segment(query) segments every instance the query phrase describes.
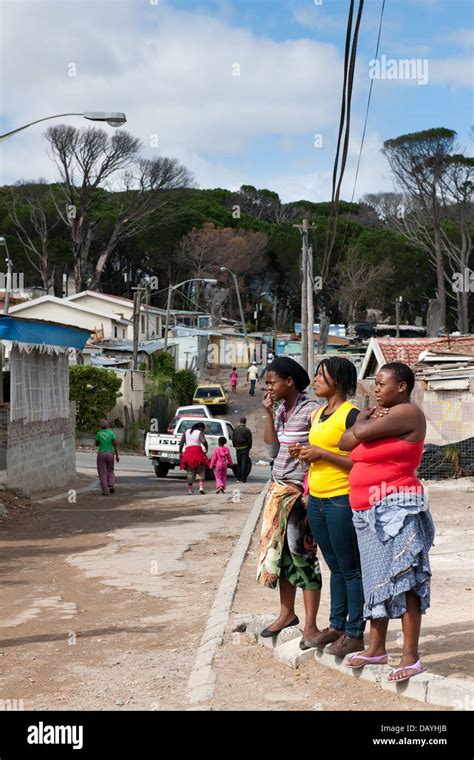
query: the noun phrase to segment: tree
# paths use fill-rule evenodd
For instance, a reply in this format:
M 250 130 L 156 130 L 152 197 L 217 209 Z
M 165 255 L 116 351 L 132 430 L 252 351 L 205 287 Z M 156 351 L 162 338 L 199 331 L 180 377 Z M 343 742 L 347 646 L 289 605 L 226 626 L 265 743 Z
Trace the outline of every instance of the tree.
M 180 271 L 188 278 L 203 278 L 213 276 L 217 276 L 221 285 L 227 284 L 228 274 L 223 275 L 219 270 L 220 266 L 226 266 L 237 275 L 239 286 L 244 292 L 245 284 L 265 268 L 265 251 L 269 240 L 264 233 L 232 228 L 218 228 L 211 224 L 205 224 L 199 229 L 194 229 L 179 242 L 178 249 L 177 263 Z M 194 291 L 196 303 L 203 288 L 200 283 L 190 283 L 189 296 Z M 218 299 L 222 300 L 222 292 Z
M 55 212 L 52 196 L 43 180 L 33 183 L 24 183 L 10 188 L 9 215 L 15 229 L 17 237 L 21 244 L 27 259 L 31 266 L 40 276 L 43 287 L 48 291 L 54 273 L 54 269 L 51 259 L 51 251 L 50 246 L 53 230 L 58 227 L 60 221 Z
M 450 157 L 441 188 L 444 204 L 446 219 L 441 231 L 444 249 L 448 258 L 451 277 L 447 277 L 451 286 L 449 293 L 456 300 L 457 314 L 457 326 L 460 332 L 464 334 L 469 333 L 469 299 L 471 291 L 469 286 L 470 282 L 472 255 L 472 241 L 474 214 L 473 198 L 474 186 L 474 159 L 457 154 Z
M 146 160 L 140 158 L 142 142 L 124 130 L 120 130 L 109 136 L 103 129 L 91 128 L 80 130 L 64 124 L 48 128 L 46 135 L 55 161 L 60 173 L 66 210 L 57 205 L 58 213 L 70 230 L 76 289 L 82 289 L 89 278 L 88 287 L 96 288 L 109 257 L 122 239 L 136 235 L 138 231 L 144 229 L 154 211 L 166 205 L 169 201 L 170 191 L 188 187 L 193 183 L 189 171 L 175 159 L 161 157 Z M 95 203 L 100 189 L 113 181 L 119 188 L 110 204 L 113 218 L 109 233 L 104 241 L 93 268 L 90 261 L 92 245 L 97 236 L 100 219 Z
M 417 225 L 426 241 L 426 226 L 431 227 L 433 232 L 432 250 L 437 282 L 437 297 L 434 305 L 438 317 L 431 326 L 429 331 L 433 333 L 446 330 L 446 292 L 445 281 L 446 275 L 443 254 L 443 246 L 441 222 L 441 207 L 440 198 L 442 185 L 453 149 L 456 132 L 445 128 L 437 128 L 404 135 L 384 142 L 383 153 L 389 162 L 397 184 L 409 201 L 411 214 L 415 216 Z
M 121 379 L 112 371 L 92 366 L 77 366 L 70 367 L 70 399 L 76 401 L 76 419 L 78 429 L 91 432 L 97 429 L 99 419 L 105 417 L 116 404 L 117 399 L 120 395 Z
M 359 252 L 356 245 L 350 248 L 344 262 L 339 266 L 340 283 L 339 294 L 339 307 L 345 321 L 355 321 L 360 311 L 375 303 L 379 306 L 381 293 L 388 285 L 394 270 L 388 259 L 384 259 L 376 264 L 371 263 Z

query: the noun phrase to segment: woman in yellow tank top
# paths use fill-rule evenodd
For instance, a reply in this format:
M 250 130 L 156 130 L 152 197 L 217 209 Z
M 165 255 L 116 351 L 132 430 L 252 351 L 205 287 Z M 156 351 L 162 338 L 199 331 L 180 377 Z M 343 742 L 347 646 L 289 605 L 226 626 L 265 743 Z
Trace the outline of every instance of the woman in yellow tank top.
M 343 433 L 355 423 L 359 410 L 346 399 L 355 393 L 357 381 L 355 366 L 347 359 L 335 356 L 322 360 L 317 368 L 314 380 L 314 389 L 316 397 L 326 399 L 327 403 L 313 413 L 308 447 L 294 445 L 291 454 L 310 464 L 309 477 L 309 494 L 307 517 L 312 533 L 330 570 L 330 626 L 313 638 L 300 641 L 300 648 L 305 649 L 312 647 L 322 648 L 328 645 L 327 652 L 341 657 L 361 649 L 364 645 L 363 594 L 359 555 L 349 499 L 349 474 L 352 464 L 347 452 L 341 450 L 338 445 Z

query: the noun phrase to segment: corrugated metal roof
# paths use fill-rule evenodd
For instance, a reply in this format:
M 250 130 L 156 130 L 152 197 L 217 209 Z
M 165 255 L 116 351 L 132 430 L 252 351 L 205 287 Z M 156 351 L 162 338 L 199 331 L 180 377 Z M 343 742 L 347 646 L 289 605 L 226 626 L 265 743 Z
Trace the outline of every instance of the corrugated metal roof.
M 128 352 L 133 352 L 133 341 L 129 339 L 122 339 L 124 340 L 108 341 L 103 341 L 97 344 L 97 347 L 106 350 L 114 350 Z M 138 353 L 143 352 L 148 354 L 152 354 L 164 348 L 164 339 L 154 340 L 140 342 L 138 345 Z

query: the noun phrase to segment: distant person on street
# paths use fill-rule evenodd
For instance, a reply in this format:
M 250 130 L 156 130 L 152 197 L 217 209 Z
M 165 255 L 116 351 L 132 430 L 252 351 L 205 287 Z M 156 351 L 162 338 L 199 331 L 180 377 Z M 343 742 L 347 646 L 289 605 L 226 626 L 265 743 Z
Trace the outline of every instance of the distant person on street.
M 97 467 L 102 493 L 105 496 L 115 492 L 114 485 L 115 485 L 114 458 L 119 463 L 119 453 L 115 435 L 113 431 L 109 429 L 106 419 L 99 419 L 100 429 L 96 434 L 96 438 L 95 442 L 98 447 L 97 460 Z
M 232 393 L 236 393 L 237 386 L 238 380 L 238 374 L 236 368 L 237 367 L 233 367 L 231 373 L 230 372 L 231 389 Z
M 259 378 L 259 374 L 256 362 L 254 361 L 247 371 L 247 378 L 250 382 L 250 386 L 249 395 L 254 396 L 255 394 L 255 388 L 256 382 Z
M 260 378 L 263 378 L 266 373 L 267 370 L 270 365 L 275 357 L 275 353 L 271 350 L 267 352 L 267 355 L 266 364 L 262 369 L 260 374 Z
M 199 483 L 199 494 L 205 494 L 204 486 L 205 482 L 206 469 L 210 464 L 207 456 L 208 444 L 204 434 L 205 426 L 204 422 L 198 422 L 193 425 L 190 430 L 186 430 L 181 439 L 179 446 L 179 453 L 182 454 L 180 464 L 180 469 L 187 469 L 188 494 L 193 495 L 193 485 L 197 476 Z
M 216 486 L 216 494 L 225 493 L 227 482 L 227 468 L 234 466 L 230 452 L 226 445 L 227 441 L 225 437 L 221 436 L 218 440 L 218 444 L 211 458 L 210 467 L 215 470 Z
M 246 417 L 241 417 L 239 425 L 234 428 L 233 435 L 233 445 L 236 450 L 237 458 L 236 476 L 238 481 L 246 483 L 251 467 L 250 456 L 250 452 L 253 443 L 252 432 L 246 425 Z

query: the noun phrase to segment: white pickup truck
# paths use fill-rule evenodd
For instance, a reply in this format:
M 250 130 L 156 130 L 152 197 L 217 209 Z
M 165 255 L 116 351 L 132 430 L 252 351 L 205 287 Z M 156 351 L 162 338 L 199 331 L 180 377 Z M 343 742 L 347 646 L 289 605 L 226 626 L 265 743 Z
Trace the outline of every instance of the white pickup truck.
M 179 445 L 183 433 L 190 428 L 197 422 L 196 417 L 182 417 L 176 426 L 174 434 L 148 433 L 145 442 L 145 453 L 152 461 L 157 477 L 166 477 L 169 470 L 179 466 L 180 462 Z M 209 460 L 218 444 L 218 438 L 222 436 L 226 438 L 233 462 L 237 461 L 236 452 L 232 443 L 233 425 L 228 421 L 214 418 L 210 419 L 203 418 L 202 421 L 206 427 L 204 434 L 209 445 L 208 454 Z M 210 472 L 207 477 L 211 477 Z

